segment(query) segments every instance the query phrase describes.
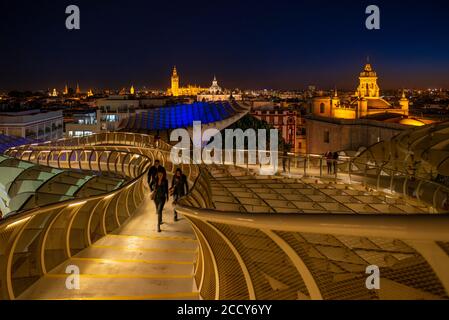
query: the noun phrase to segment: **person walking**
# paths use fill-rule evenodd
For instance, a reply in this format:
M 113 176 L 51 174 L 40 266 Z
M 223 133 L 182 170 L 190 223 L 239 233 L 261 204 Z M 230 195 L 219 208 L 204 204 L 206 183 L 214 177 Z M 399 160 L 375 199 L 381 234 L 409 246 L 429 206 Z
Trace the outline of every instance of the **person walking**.
M 161 233 L 161 228 L 160 228 L 163 223 L 162 218 L 163 211 L 165 204 L 169 199 L 168 182 L 166 178 L 165 171 L 162 167 L 158 167 L 157 176 L 153 186 L 154 188 L 152 195 L 152 199 L 154 200 L 155 204 L 156 210 L 158 217 L 157 231 Z
M 161 168 L 161 171 L 162 169 L 164 174 L 166 177 L 166 172 L 165 168 L 161 165 L 159 160 L 155 160 L 154 163 L 154 165 L 149 169 L 148 176 L 148 184 L 152 192 L 154 189 L 154 183 L 155 183 L 159 168 Z
M 283 172 L 284 174 L 287 170 L 287 161 L 289 161 L 288 156 L 288 152 L 285 146 L 284 147 L 282 158 Z
M 333 155 L 333 173 L 336 174 L 337 174 L 337 168 L 339 157 L 339 156 L 338 152 L 334 152 Z
M 328 174 L 332 174 L 332 153 L 333 152 L 329 151 L 325 153 L 326 160 L 327 170 Z
M 177 168 L 174 176 L 173 177 L 170 190 L 172 193 L 173 200 L 173 204 L 176 204 L 177 201 L 188 193 L 189 189 L 187 180 L 187 176 L 184 174 L 180 168 Z M 178 221 L 178 218 L 176 210 L 174 210 L 174 222 Z

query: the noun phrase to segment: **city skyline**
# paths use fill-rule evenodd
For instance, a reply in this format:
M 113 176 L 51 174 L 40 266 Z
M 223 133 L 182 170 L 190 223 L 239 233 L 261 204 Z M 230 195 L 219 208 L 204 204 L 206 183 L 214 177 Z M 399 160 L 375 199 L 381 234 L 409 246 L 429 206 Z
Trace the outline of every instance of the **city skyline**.
M 299 90 L 313 84 L 320 88 L 339 88 L 350 91 L 357 85 L 353 75 L 359 72 L 368 57 L 380 76 L 383 90 L 403 88 L 449 88 L 449 48 L 447 19 L 449 15 L 448 4 L 439 0 L 425 5 L 378 2 L 381 12 L 381 30 L 366 30 L 365 25 L 367 0 L 356 4 L 339 5 L 328 2 L 316 4 L 297 4 L 260 2 L 234 3 L 219 7 L 206 3 L 188 6 L 182 3 L 150 4 L 137 0 L 126 6 L 117 3 L 76 1 L 81 13 L 81 29 L 68 31 L 64 25 L 67 0 L 56 3 L 4 3 L 0 5 L 2 16 L 0 27 L 4 48 L 0 54 L 1 75 L 0 90 L 42 90 L 46 88 L 61 88 L 67 83 L 79 83 L 84 88 L 120 88 L 131 85 L 165 90 L 169 85 L 169 77 L 174 64 L 178 67 L 183 82 L 200 85 L 209 85 L 215 73 L 225 88 Z
M 39 88 L 31 90 L 23 89 L 14 89 L 10 91 L 26 92 L 25 91 L 45 93 L 46 92 L 61 94 L 69 94 L 68 90 L 72 90 L 75 94 L 86 93 L 93 94 L 93 90 L 97 93 L 112 91 L 123 92 L 133 95 L 141 90 L 159 92 L 163 93 L 170 89 L 170 80 L 167 80 L 168 85 L 165 87 L 154 87 L 143 84 L 137 85 L 133 82 L 116 87 L 107 87 L 103 86 L 93 87 L 83 87 L 82 89 L 79 81 L 67 81 L 63 84 L 59 84 L 54 87 L 43 88 Z M 308 90 L 312 87 L 319 91 L 332 92 L 336 91 L 346 93 L 354 92 L 354 89 L 357 85 L 356 81 L 356 77 L 353 76 L 354 88 L 343 88 L 335 86 L 331 87 L 322 87 L 312 81 L 305 85 L 295 88 L 256 88 L 252 87 L 248 88 L 225 88 L 229 90 L 256 91 L 261 91 L 265 90 L 274 91 L 281 91 L 303 92 Z M 398 91 L 402 92 L 405 90 L 427 90 L 431 91 L 448 90 L 449 88 L 443 87 L 398 87 L 384 88 L 380 91 Z M 210 90 L 206 88 L 202 88 L 196 81 L 194 84 L 181 83 L 201 91 Z M 214 73 L 213 79 L 209 84 L 217 81 L 217 77 Z M 366 63 L 371 64 L 368 56 Z M 382 75 L 379 80 L 382 84 Z M 174 66 L 175 70 L 178 67 Z M 361 71 L 364 68 L 360 68 Z

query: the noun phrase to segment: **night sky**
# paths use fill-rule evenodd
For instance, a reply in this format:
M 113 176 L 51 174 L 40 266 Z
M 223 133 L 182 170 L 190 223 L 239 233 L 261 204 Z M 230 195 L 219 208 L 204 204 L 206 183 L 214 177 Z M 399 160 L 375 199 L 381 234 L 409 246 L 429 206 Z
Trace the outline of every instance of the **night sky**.
M 177 66 L 182 86 L 188 83 L 209 86 L 215 73 L 221 86 L 228 88 L 245 88 L 303 89 L 311 83 L 321 88 L 338 88 L 355 90 L 358 76 L 368 56 L 379 76 L 381 89 L 420 87 L 449 87 L 449 0 L 408 2 L 395 0 L 385 1 L 221 1 L 172 1 L 130 0 L 124 1 L 108 0 L 0 1 L 0 90 L 36 90 L 57 87 L 60 91 L 67 81 L 73 88 L 78 80 L 82 90 L 89 88 L 118 88 L 131 86 L 167 89 L 173 64 Z M 381 12 L 381 30 L 368 31 L 365 27 L 365 7 L 370 4 L 379 5 Z M 79 5 L 81 13 L 81 30 L 67 30 L 65 8 L 71 4 Z

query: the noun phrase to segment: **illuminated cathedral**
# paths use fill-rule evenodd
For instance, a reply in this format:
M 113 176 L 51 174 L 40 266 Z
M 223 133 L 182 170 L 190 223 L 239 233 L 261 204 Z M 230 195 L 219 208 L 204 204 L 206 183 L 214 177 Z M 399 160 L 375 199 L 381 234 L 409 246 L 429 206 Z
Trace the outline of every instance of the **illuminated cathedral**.
M 171 79 L 171 86 L 172 87 L 167 90 L 168 95 L 175 96 L 173 97 L 184 96 L 195 96 L 204 91 L 208 90 L 208 88 L 202 88 L 198 86 L 195 86 L 189 85 L 186 87 L 181 87 L 179 86 L 180 82 L 176 67 L 174 67 Z
M 367 63 L 364 68 L 359 77 L 359 84 L 354 96 L 347 100 L 343 101 L 340 99 L 336 89 L 332 97 L 317 97 L 313 99 L 313 114 L 322 116 L 346 119 L 358 119 L 373 115 L 384 113 L 399 114 L 407 117 L 409 113 L 409 102 L 404 93 L 399 101 L 399 106 L 394 106 L 380 96 L 380 89 L 377 83 L 378 78 L 370 63 Z
M 430 120 L 409 116 L 409 101 L 403 92 L 401 97 L 394 105 L 381 97 L 377 74 L 368 61 L 359 76 L 359 84 L 354 94 L 339 96 L 336 89 L 330 96 L 313 97 L 309 105 L 311 114 L 307 116 L 306 127 L 306 139 L 307 153 L 316 154 L 324 154 L 329 151 L 335 151 L 356 152 L 381 141 L 387 141 L 411 126 L 422 126 L 433 122 Z

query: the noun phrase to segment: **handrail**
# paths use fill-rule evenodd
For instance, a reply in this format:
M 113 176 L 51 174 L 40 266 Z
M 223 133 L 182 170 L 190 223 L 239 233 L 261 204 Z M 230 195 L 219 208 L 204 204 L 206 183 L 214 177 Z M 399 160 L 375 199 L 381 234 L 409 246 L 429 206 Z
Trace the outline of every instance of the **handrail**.
M 414 240 L 428 240 L 449 242 L 449 215 L 411 215 L 404 218 L 404 215 L 388 215 L 368 214 L 364 215 L 350 214 L 288 214 L 278 213 L 274 214 L 262 213 L 245 213 L 229 211 L 222 211 L 178 205 L 175 209 L 184 215 L 205 221 L 257 229 L 264 229 L 279 230 L 291 232 L 301 232 L 323 234 L 329 234 L 368 237 L 396 238 Z
M 388 294 L 396 298 L 403 294 L 413 294 L 422 299 L 449 297 L 449 215 L 346 215 L 241 213 L 215 210 L 210 182 L 212 178 L 202 164 L 187 164 L 189 179 L 195 183 L 187 196 L 178 201 L 176 208 L 192 225 L 200 246 L 200 257 L 195 274 L 201 295 L 205 299 L 294 299 L 298 298 L 325 299 L 351 298 L 356 299 L 379 299 Z M 125 150 L 148 158 L 147 165 L 137 164 L 135 170 L 128 171 L 132 179 L 128 184 L 113 192 L 89 198 L 73 200 L 27 211 L 0 221 L 0 238 L 5 239 L 4 246 L 0 242 L 0 255 L 4 256 L 0 265 L 0 292 L 3 299 L 13 299 L 58 263 L 90 245 L 95 240 L 114 230 L 130 217 L 144 197 L 146 186 L 146 170 L 150 162 L 157 156 L 168 165 L 168 171 L 173 172 L 175 168 L 169 157 L 170 145 L 161 143 L 162 149 L 152 148 L 150 136 L 120 133 L 97 134 L 86 138 L 60 141 L 58 146 L 32 146 L 10 149 L 10 153 L 20 157 L 25 154 L 37 161 L 41 153 L 74 155 L 74 149 L 99 152 Z M 370 291 L 365 287 L 365 267 L 378 263 L 387 278 L 401 288 L 398 292 Z M 367 171 L 375 170 L 377 187 L 382 170 L 392 171 L 381 166 L 370 168 L 365 164 L 363 170 L 353 170 L 350 174 L 370 177 Z M 397 192 L 404 192 L 412 176 L 390 175 L 390 180 L 403 179 Z M 24 260 L 29 266 L 37 265 L 37 269 L 30 268 L 25 276 L 14 266 L 14 262 Z M 51 239 L 47 236 L 57 229 L 64 229 L 64 239 Z M 434 205 L 444 186 L 433 183 L 433 200 Z M 58 156 L 58 164 L 70 167 L 71 155 L 63 160 Z M 112 164 L 108 155 L 106 170 L 117 169 L 117 163 Z M 418 192 L 423 184 L 432 181 L 415 181 Z M 120 159 L 133 165 L 130 155 Z M 38 245 L 36 251 L 32 250 L 31 242 Z M 413 280 L 426 277 L 425 283 Z M 99 155 L 95 159 L 101 169 Z M 349 161 L 351 171 L 353 162 Z
M 59 141 L 57 146 L 47 145 L 30 145 L 8 149 L 7 154 L 26 160 L 68 169 L 74 168 L 106 171 L 132 178 L 118 189 L 95 196 L 70 200 L 22 211 L 0 220 L 0 299 L 13 299 L 17 297 L 42 276 L 77 252 L 89 246 L 95 241 L 116 229 L 128 219 L 144 199 L 146 191 L 147 169 L 157 156 L 166 165 L 167 173 L 174 173 L 175 167 L 169 160 L 168 145 L 162 142 L 158 145 L 163 148 L 151 148 L 152 137 L 147 135 L 116 133 L 93 135 L 82 141 L 78 138 Z M 189 166 L 188 175 L 190 180 L 196 180 L 201 173 Z M 62 237 L 49 237 L 55 231 L 62 232 Z M 28 270 L 25 275 L 20 267 L 23 263 Z M 105 142 L 115 145 L 98 146 Z M 137 154 L 139 161 L 134 161 Z M 84 142 L 89 146 L 82 146 Z
M 179 204 L 175 209 L 191 222 L 199 240 L 201 259 L 195 274 L 196 279 L 208 279 L 217 283 L 212 287 L 202 281 L 197 282 L 201 296 L 206 299 L 399 299 L 406 297 L 413 299 L 449 299 L 449 215 L 368 215 L 290 214 L 244 213 L 203 209 Z M 368 276 L 364 271 L 373 266 L 380 268 L 381 286 L 380 290 L 371 290 L 366 287 L 365 280 Z M 216 263 L 211 268 L 211 256 Z

